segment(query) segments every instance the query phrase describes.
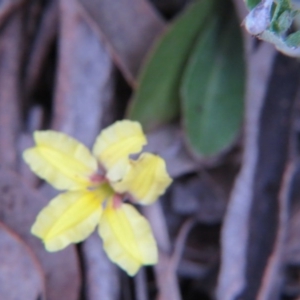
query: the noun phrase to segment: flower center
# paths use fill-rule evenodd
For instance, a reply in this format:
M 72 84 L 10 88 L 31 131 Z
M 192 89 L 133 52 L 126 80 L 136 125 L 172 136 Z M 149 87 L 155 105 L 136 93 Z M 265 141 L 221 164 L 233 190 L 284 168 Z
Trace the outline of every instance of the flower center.
M 105 176 L 102 174 L 97 173 L 93 174 L 90 178 L 90 180 L 93 184 L 97 184 L 97 185 L 102 183 L 107 182 L 107 180 Z
M 117 194 L 116 193 L 113 197 L 112 202 L 114 208 L 116 209 L 120 208 L 121 204 L 122 206 L 123 200 L 123 195 Z
M 97 172 L 89 177 L 90 181 L 92 184 L 93 185 L 87 189 L 92 190 L 97 190 L 97 188 L 106 186 L 106 188 L 111 192 L 108 192 L 112 195 L 113 195 L 111 199 L 113 207 L 116 209 L 120 208 L 124 200 L 125 195 L 117 193 L 114 190 L 110 184 L 109 180 L 107 179 L 105 175 Z

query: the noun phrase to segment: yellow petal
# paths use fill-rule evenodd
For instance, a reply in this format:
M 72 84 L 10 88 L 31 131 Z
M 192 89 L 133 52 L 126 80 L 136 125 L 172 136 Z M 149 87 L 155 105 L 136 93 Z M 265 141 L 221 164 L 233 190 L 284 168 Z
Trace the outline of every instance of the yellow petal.
M 113 184 L 114 189 L 118 192 L 121 193 L 127 192 L 133 196 L 135 200 L 141 204 L 150 204 L 154 202 L 158 197 L 164 193 L 167 187 L 171 184 L 172 180 L 169 176 L 167 172 L 166 167 L 164 160 L 160 157 L 149 153 L 143 153 L 137 161 L 131 161 L 132 167 L 128 173 L 127 173 L 122 181 Z
M 59 195 L 55 198 L 41 211 L 32 227 L 31 232 L 43 240 L 45 246 L 48 251 L 56 251 L 64 248 L 70 244 L 82 241 L 92 233 L 99 221 L 100 215 L 102 212 L 102 203 L 108 195 L 109 191 L 105 187 L 96 191 L 76 191 L 64 193 Z
M 23 155 L 25 161 L 36 174 L 47 181 L 59 190 L 72 190 L 81 189 L 92 185 L 91 184 L 89 177 L 97 171 L 97 162 L 96 160 L 85 146 L 74 139 L 65 134 L 49 130 L 47 131 L 36 131 L 34 134 L 34 139 L 36 143 L 35 147 L 26 150 Z
M 94 146 L 93 152 L 107 170 L 107 178 L 112 181 L 116 181 L 121 179 L 127 171 L 129 166 L 129 155 L 132 154 L 139 153 L 144 145 L 146 144 L 146 139 L 142 131 L 142 129 L 139 123 L 127 120 L 123 120 L 115 123 L 102 131 L 98 137 Z
M 157 248 L 156 243 L 153 237 L 151 229 L 146 219 L 138 213 L 136 209 L 131 205 L 127 204 L 123 204 L 118 208 L 114 208 L 110 205 L 105 209 L 100 220 L 99 233 L 103 240 L 104 244 L 104 248 L 109 258 L 123 269 L 130 275 L 135 275 L 142 265 L 154 265 L 157 261 Z

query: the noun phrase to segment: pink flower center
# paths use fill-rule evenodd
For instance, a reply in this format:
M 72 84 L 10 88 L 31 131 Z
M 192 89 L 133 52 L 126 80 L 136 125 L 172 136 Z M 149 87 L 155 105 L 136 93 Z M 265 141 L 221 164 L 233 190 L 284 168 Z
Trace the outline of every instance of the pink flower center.
M 112 201 L 113 201 L 113 208 L 116 209 L 120 208 L 123 202 L 123 196 L 119 194 L 115 194 Z
M 107 182 L 107 180 L 105 176 L 101 174 L 97 173 L 94 174 L 90 176 L 90 181 L 95 184 L 98 184 L 102 183 Z

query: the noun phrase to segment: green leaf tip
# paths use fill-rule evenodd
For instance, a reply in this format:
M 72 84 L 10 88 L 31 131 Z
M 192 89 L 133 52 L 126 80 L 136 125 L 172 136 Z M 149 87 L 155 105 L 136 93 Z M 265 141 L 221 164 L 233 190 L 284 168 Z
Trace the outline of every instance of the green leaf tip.
M 158 40 L 146 62 L 139 77 L 139 81 L 138 86 L 131 100 L 131 103 L 127 113 L 128 118 L 139 121 L 146 130 L 150 130 L 160 125 L 168 122 L 179 116 L 180 112 L 180 108 L 179 89 L 182 75 L 184 68 L 196 39 L 199 32 L 212 12 L 215 1 L 209 0 L 201 0 L 193 3 L 173 22 L 163 36 Z
M 245 86 L 245 66 L 242 37 L 239 24 L 232 11 L 230 19 L 224 20 L 220 16 L 212 20 L 206 24 L 206 30 L 200 35 L 192 56 L 185 71 L 182 88 L 183 118 L 184 128 L 187 138 L 188 144 L 195 156 L 202 158 L 215 156 L 230 146 L 236 138 L 241 127 L 243 115 L 243 105 Z

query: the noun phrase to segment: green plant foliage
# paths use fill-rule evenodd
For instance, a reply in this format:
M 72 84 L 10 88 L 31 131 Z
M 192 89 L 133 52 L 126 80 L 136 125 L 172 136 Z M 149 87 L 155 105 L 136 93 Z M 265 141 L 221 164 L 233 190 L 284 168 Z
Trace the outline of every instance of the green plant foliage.
M 286 44 L 290 47 L 299 47 L 300 45 L 300 31 L 296 31 L 298 32 L 293 33 L 288 36 L 286 40 Z
M 252 9 L 246 18 L 245 27 L 251 35 L 252 34 L 257 35 L 260 39 L 273 44 L 276 48 L 278 50 L 287 55 L 295 57 L 300 57 L 300 40 L 298 31 L 291 33 L 293 26 L 295 19 L 299 14 L 299 5 L 296 5 L 297 1 L 285 0 L 273 0 L 270 7 L 270 18 L 267 14 L 261 13 L 268 10 L 268 6 L 262 7 L 257 6 L 256 8 Z M 258 28 L 257 32 L 254 29 Z
M 243 46 L 241 33 L 239 24 L 232 10 L 227 20 L 220 18 L 216 18 L 207 23 L 199 38 L 185 72 L 182 87 L 183 119 L 184 127 L 188 142 L 194 154 L 201 157 L 209 157 L 217 154 L 231 145 L 236 138 L 242 122 L 245 79 L 245 64 L 243 54 Z
M 167 122 L 175 118 L 179 115 L 180 108 L 179 93 L 179 86 L 183 69 L 199 32 L 212 12 L 215 1 L 211 0 L 201 0 L 191 4 L 187 10 L 179 17 L 175 21 L 168 29 L 156 45 L 152 54 L 146 63 L 141 73 L 139 80 L 139 84 L 134 94 L 127 116 L 142 123 L 144 128 L 148 130 Z
M 289 29 L 292 24 L 294 16 L 292 12 L 288 11 L 284 11 L 279 17 L 277 23 L 277 27 L 278 33 L 283 33 Z
M 249 9 L 252 9 L 262 1 L 260 0 L 246 0 L 246 4 Z
M 300 57 L 300 47 L 294 46 L 292 46 L 290 42 L 284 38 L 280 36 L 272 31 L 268 30 L 265 30 L 260 36 L 261 39 L 267 42 L 274 44 L 276 48 L 277 49 L 287 55 L 294 57 Z
M 271 30 L 279 34 L 280 34 L 287 30 L 290 26 L 292 22 L 294 15 L 291 5 L 290 1 L 288 0 L 279 0 L 278 3 L 274 3 L 273 8 L 274 6 L 270 27 Z
M 280 0 L 275 3 L 274 1 L 275 8 L 274 11 L 272 18 L 272 22 L 277 21 L 281 14 L 286 11 L 291 10 L 291 5 L 290 0 Z

